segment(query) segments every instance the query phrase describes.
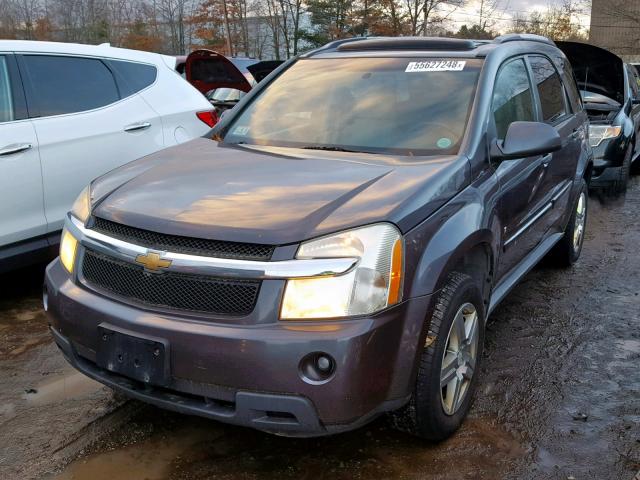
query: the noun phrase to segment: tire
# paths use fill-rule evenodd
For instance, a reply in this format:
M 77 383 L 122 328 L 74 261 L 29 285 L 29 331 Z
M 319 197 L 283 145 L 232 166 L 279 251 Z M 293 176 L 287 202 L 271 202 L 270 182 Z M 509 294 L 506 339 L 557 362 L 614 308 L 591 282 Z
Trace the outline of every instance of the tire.
M 430 323 L 423 350 L 420 354 L 418 371 L 415 385 L 410 401 L 406 406 L 392 414 L 392 420 L 395 428 L 431 441 L 440 441 L 452 435 L 461 425 L 471 406 L 477 382 L 484 337 L 485 314 L 483 300 L 479 286 L 471 277 L 465 274 L 455 272 L 450 274 L 444 287 L 439 293 Z M 451 340 L 450 346 L 453 350 L 454 333 L 452 327 L 458 311 L 470 312 L 469 304 L 476 309 L 475 364 L 470 375 L 467 364 L 462 365 L 458 362 L 460 357 L 451 353 L 447 354 L 449 365 L 457 366 L 456 373 L 448 385 L 441 387 L 442 366 L 447 345 Z M 454 397 L 455 386 L 453 382 L 459 381 L 460 376 L 464 379 L 461 384 L 464 392 L 455 408 L 449 400 L 449 396 Z M 465 329 L 471 326 L 472 314 L 463 316 Z M 454 410 L 446 412 L 447 407 Z M 454 373 L 451 368 L 448 373 Z M 462 375 L 469 375 L 469 379 Z
M 606 194 L 611 197 L 618 197 L 622 195 L 626 192 L 631 170 L 631 165 L 634 147 L 630 144 L 617 177 L 606 189 Z
M 572 211 L 570 219 L 565 230 L 563 238 L 557 243 L 551 251 L 549 256 L 555 265 L 562 267 L 570 267 L 579 259 L 583 245 L 588 213 L 588 186 L 583 178 L 580 192 L 576 200 L 572 206 Z M 577 240 L 576 238 L 577 232 L 576 228 L 582 226 Z M 582 205 L 579 204 L 582 200 Z
M 632 157 L 632 160 L 630 168 L 630 174 L 633 175 L 639 175 L 640 173 L 640 157 L 637 157 L 634 162 Z

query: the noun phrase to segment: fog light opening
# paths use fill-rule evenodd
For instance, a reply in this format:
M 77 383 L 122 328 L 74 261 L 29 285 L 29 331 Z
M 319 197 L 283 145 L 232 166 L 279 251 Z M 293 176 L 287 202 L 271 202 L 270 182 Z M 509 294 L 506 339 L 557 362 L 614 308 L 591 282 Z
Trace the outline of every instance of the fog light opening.
M 321 384 L 326 383 L 332 379 L 336 370 L 336 363 L 332 356 L 323 352 L 315 352 L 307 355 L 301 360 L 299 368 L 301 378 L 306 382 L 312 384 Z

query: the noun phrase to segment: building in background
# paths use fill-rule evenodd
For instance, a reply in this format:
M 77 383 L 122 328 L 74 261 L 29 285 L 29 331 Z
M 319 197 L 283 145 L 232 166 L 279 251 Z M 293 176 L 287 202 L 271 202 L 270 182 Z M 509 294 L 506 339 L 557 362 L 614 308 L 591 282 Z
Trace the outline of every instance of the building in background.
M 592 0 L 592 7 L 590 37 L 590 43 L 607 49 L 619 55 L 627 62 L 640 62 L 640 0 Z

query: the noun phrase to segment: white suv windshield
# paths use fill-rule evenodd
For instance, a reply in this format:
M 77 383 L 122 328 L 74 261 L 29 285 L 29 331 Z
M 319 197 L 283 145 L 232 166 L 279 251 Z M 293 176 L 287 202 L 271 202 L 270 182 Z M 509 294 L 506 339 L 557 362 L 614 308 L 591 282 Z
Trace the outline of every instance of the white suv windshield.
M 240 143 L 305 148 L 345 150 L 413 155 L 454 154 L 459 150 L 475 92 L 482 61 L 475 59 L 383 58 L 314 58 L 299 60 L 262 91 L 240 114 L 230 127 L 224 139 L 225 143 Z

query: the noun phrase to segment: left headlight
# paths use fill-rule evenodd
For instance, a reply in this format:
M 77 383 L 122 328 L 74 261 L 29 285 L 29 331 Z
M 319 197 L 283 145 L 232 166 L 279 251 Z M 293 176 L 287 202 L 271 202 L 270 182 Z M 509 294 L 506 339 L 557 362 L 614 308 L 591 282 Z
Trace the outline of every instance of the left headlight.
M 395 226 L 384 223 L 350 230 L 303 243 L 297 252 L 296 259 L 357 257 L 359 260 L 356 267 L 346 274 L 338 276 L 287 280 L 281 311 L 281 320 L 333 318 L 371 314 L 401 301 L 404 256 L 402 236 Z
M 91 209 L 90 186 L 86 186 L 82 191 L 77 198 L 73 204 L 71 210 L 71 214 L 83 223 L 86 223 L 90 215 Z

